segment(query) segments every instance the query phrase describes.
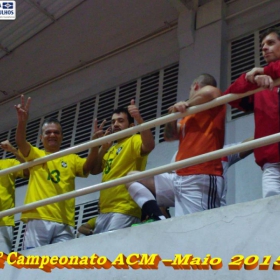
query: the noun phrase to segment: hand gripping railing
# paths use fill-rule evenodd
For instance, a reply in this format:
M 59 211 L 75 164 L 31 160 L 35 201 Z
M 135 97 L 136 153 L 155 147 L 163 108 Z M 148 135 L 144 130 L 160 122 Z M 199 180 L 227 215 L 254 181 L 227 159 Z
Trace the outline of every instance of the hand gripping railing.
M 271 135 L 244 143 L 198 156 L 144 171 L 140 173 L 127 176 L 110 181 L 101 183 L 63 194 L 17 207 L 0 212 L 0 218 L 10 215 L 30 210 L 42 206 L 64 200 L 88 194 L 97 191 L 144 178 L 153 176 L 162 173 L 212 160 L 235 153 L 253 149 L 280 141 L 280 133 Z M 104 137 L 57 152 L 50 155 L 3 170 L 0 171 L 0 176 L 6 174 L 27 168 L 36 165 L 41 164 L 47 161 L 55 159 L 71 153 L 77 153 L 84 150 L 101 145 L 105 143 L 126 137 L 138 132 L 144 131 L 153 127 L 167 123 L 191 114 L 197 113 L 253 94 L 254 94 L 264 89 L 260 88 L 241 94 L 228 94 L 201 105 L 191 107 L 184 113 L 173 113 L 151 121 L 144 123 Z M 275 86 L 280 86 L 280 78 L 274 81 Z

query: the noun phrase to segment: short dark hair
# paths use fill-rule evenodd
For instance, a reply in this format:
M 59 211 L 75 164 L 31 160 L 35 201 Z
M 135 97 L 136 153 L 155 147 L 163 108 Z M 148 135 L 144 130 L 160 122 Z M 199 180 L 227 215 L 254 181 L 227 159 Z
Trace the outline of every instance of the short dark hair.
M 43 126 L 46 124 L 54 123 L 59 125 L 61 128 L 61 132 L 63 136 L 63 131 L 62 126 L 59 120 L 53 117 L 49 117 L 49 118 L 44 119 L 44 121 L 43 121 L 41 129 L 43 130 Z
M 280 39 L 280 27 L 272 27 L 270 28 L 269 28 L 265 30 L 262 33 L 261 31 L 260 38 L 260 42 L 262 42 L 266 36 L 272 33 L 276 33 L 279 41 Z
M 217 87 L 217 83 L 214 77 L 211 75 L 207 73 L 203 73 L 201 74 L 193 81 L 196 82 L 202 87 L 207 86 L 205 85 L 210 85 L 214 87 Z
M 123 113 L 127 115 L 127 117 L 129 124 L 135 123 L 134 122 L 134 118 L 132 117 L 131 116 L 127 108 L 125 107 L 119 107 L 113 111 L 112 114 L 112 115 L 114 114 L 118 114 Z

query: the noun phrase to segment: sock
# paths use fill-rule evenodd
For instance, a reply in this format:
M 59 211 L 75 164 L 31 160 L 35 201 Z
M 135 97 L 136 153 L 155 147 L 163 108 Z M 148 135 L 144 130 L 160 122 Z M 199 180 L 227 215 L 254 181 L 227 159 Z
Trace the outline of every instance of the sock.
M 155 200 L 155 199 L 152 193 L 143 185 L 138 182 L 134 182 L 129 186 L 128 191 L 133 199 L 138 205 L 141 209 L 145 203 L 150 200 Z
M 160 220 L 165 219 L 164 215 L 162 214 L 153 195 L 145 186 L 138 182 L 134 182 L 129 186 L 128 190 L 131 196 L 138 205 L 142 210 L 142 218 L 145 219 L 147 215 L 151 218 L 155 219 L 156 220 Z
M 143 204 L 142 210 L 143 212 L 148 214 L 149 218 L 151 218 L 155 220 L 161 220 L 166 219 L 162 213 L 158 205 L 157 204 L 156 200 L 152 199 L 154 200 L 150 200 Z

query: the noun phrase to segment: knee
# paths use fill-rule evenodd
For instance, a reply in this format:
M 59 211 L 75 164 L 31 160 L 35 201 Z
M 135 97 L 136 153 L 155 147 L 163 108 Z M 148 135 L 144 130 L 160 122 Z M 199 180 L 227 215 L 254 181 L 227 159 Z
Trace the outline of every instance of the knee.
M 139 171 L 131 171 L 127 173 L 127 176 L 133 175 L 141 172 Z M 125 184 L 126 188 L 128 189 L 131 185 L 132 184 L 136 181 L 131 181 L 133 182 L 129 182 Z

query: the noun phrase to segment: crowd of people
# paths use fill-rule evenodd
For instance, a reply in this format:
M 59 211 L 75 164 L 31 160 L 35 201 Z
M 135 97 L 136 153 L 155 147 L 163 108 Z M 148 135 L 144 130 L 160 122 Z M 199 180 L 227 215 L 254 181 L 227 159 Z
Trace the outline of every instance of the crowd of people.
M 179 169 L 174 172 L 166 173 L 105 189 L 100 191 L 99 206 L 100 215 L 78 228 L 81 233 L 87 235 L 95 234 L 127 227 L 135 224 L 166 219 L 166 208 L 175 206 L 175 216 L 179 216 L 215 208 L 226 205 L 226 191 L 225 174 L 229 166 L 253 152 L 252 151 L 205 162 L 200 164 Z M 82 158 L 75 154 L 71 154 L 31 167 L 27 170 L 0 176 L 1 211 L 14 207 L 14 191 L 15 179 L 19 177 L 29 178 L 25 199 L 26 204 L 75 190 L 75 177 L 85 177 L 102 173 L 102 183 L 145 170 L 148 154 L 156 147 L 152 131 L 148 129 L 137 134 L 92 148 L 86 158 Z M 280 28 L 265 30 L 261 38 L 261 46 L 264 58 L 268 64 L 265 68 L 256 67 L 240 76 L 223 94 L 218 87 L 214 77 L 206 73 L 200 74 L 191 85 L 187 101 L 179 101 L 168 109 L 168 113 L 179 112 L 183 113 L 190 107 L 208 102 L 224 94 L 233 93 L 243 93 L 263 86 L 263 90 L 252 96 L 234 101 L 231 105 L 243 110 L 253 110 L 255 118 L 255 134 L 252 138 L 258 138 L 279 132 L 280 127 L 279 88 L 274 86 L 273 80 L 280 76 Z M 187 116 L 178 121 L 173 121 L 165 124 L 164 135 L 166 141 L 180 141 L 174 161 L 179 161 L 223 148 L 225 129 L 225 104 L 210 109 Z M 27 224 L 22 247 L 28 249 L 74 239 L 74 223 L 75 199 L 69 199 L 23 212 L 20 219 Z M 7 141 L 1 142 L 1 148 L 14 154 L 17 159 L 0 159 L 0 168 L 2 169 L 17 165 L 25 161 L 31 161 L 59 151 L 63 138 L 63 129 L 59 121 L 53 118 L 46 119 L 43 123 L 40 131 L 43 150 L 31 145 L 26 138 L 26 129 L 31 101 L 22 96 L 20 104 L 15 106 L 18 118 L 16 134 L 17 150 Z M 280 194 L 280 151 L 279 142 L 253 150 L 256 162 L 263 170 L 262 188 L 264 197 Z M 144 121 L 133 99 L 127 108 L 117 108 L 112 112 L 110 128 L 104 130 L 105 120 L 99 127 L 95 119 L 93 139 L 97 139 L 129 128 Z M 0 251 L 10 253 L 13 234 L 14 218 L 11 216 L 0 219 Z

